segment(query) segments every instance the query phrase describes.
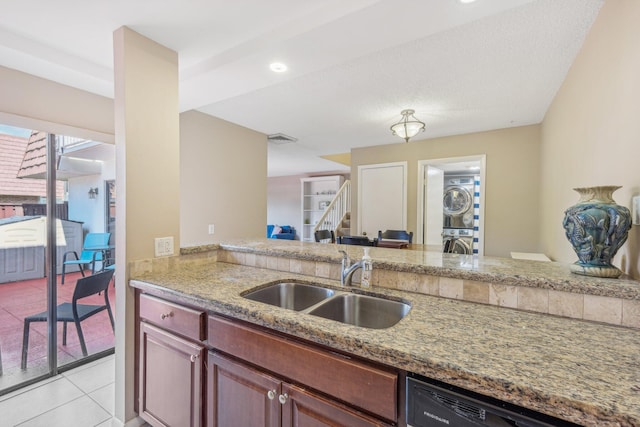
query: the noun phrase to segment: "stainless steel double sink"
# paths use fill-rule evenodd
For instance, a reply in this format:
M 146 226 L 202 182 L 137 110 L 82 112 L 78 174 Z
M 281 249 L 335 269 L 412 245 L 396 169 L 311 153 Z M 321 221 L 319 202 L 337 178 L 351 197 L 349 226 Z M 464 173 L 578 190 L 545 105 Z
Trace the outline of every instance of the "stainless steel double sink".
M 248 292 L 242 296 L 248 299 L 344 323 L 371 329 L 385 329 L 394 325 L 407 315 L 411 308 L 410 304 L 381 297 L 360 294 L 344 291 L 338 291 L 312 284 L 289 281 L 270 284 Z

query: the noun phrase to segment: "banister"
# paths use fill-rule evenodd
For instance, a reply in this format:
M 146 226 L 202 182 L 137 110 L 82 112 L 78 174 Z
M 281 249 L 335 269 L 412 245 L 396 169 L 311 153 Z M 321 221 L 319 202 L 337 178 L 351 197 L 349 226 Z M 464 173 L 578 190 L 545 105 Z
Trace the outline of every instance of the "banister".
M 338 224 L 342 219 L 346 212 L 350 212 L 351 200 L 351 185 L 350 180 L 345 180 L 345 181 L 315 226 L 313 230 L 314 233 L 321 229 L 331 230 L 336 231 Z

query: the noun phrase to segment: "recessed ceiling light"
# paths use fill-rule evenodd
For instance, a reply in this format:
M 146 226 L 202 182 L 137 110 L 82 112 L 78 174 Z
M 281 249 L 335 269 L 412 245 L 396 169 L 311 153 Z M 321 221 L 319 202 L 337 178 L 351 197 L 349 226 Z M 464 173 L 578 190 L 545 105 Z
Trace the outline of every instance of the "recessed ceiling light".
M 275 62 L 270 64 L 270 69 L 275 72 L 282 73 L 280 72 L 284 72 L 287 70 L 287 66 L 285 64 L 277 62 Z
M 459 0 L 460 3 L 467 4 L 475 2 L 477 0 Z

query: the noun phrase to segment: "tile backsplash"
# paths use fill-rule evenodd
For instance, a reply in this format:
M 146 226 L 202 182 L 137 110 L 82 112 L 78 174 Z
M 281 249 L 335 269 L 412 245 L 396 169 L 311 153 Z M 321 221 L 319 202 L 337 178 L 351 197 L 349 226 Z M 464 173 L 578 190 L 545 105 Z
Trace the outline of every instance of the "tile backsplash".
M 559 316 L 598 322 L 640 329 L 640 301 L 559 291 L 533 287 L 500 284 L 399 271 L 374 268 L 371 285 L 414 292 L 441 297 Z M 340 281 L 340 264 L 327 262 L 304 260 L 293 258 L 256 254 L 218 249 L 216 261 L 326 278 Z M 355 284 L 360 283 L 360 270 L 352 277 Z

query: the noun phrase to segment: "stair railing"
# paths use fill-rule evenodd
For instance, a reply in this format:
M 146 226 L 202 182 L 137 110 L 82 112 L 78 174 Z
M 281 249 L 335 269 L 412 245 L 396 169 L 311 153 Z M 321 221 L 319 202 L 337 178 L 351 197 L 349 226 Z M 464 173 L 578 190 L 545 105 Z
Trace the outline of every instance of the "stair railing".
M 324 230 L 331 230 L 335 232 L 346 212 L 350 212 L 351 208 L 351 185 L 350 180 L 346 180 L 341 187 L 315 226 L 313 231 Z

